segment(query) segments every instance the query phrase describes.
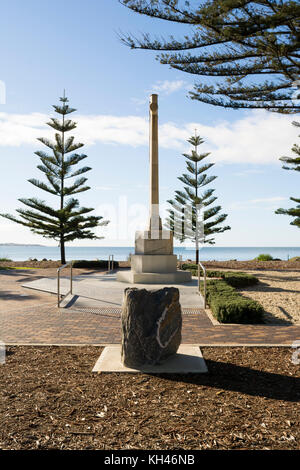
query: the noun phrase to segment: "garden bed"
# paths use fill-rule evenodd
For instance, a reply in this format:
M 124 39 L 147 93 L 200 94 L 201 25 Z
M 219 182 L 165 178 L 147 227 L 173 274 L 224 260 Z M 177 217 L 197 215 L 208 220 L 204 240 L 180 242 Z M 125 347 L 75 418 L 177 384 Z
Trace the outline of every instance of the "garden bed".
M 299 449 L 300 429 L 299 423 L 300 393 L 299 383 L 300 367 L 291 362 L 291 348 L 201 348 L 209 370 L 209 374 L 180 376 L 176 375 L 151 376 L 144 374 L 96 374 L 91 372 L 102 348 L 92 347 L 29 347 L 10 347 L 6 365 L 0 365 L 1 388 L 0 393 L 0 449 L 155 449 Z
M 218 322 L 225 323 L 252 324 L 263 323 L 263 317 L 264 311 L 262 306 L 256 301 L 250 298 L 247 298 L 239 293 L 236 288 L 248 287 L 258 283 L 258 279 L 249 273 L 215 270 L 207 270 L 206 274 L 208 278 L 206 290 L 206 298 L 213 315 Z M 197 275 L 197 266 L 192 264 L 183 264 L 182 268 L 186 270 L 190 270 L 193 276 Z M 204 292 L 204 285 L 202 281 L 200 287 L 203 294 Z M 200 269 L 200 275 L 203 276 L 203 271 Z

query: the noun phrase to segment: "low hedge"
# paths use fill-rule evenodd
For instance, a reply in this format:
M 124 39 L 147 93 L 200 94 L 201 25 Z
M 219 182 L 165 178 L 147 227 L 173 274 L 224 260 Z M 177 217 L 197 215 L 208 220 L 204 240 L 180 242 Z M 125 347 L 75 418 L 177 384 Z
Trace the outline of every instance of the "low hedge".
M 262 323 L 263 313 L 264 311 L 262 306 L 256 301 L 244 297 L 236 291 L 236 289 L 230 285 L 224 280 L 210 280 L 207 284 L 207 301 L 211 309 L 213 314 L 220 323 L 242 323 L 247 324 Z
M 182 264 L 181 270 L 182 269 L 191 271 L 191 272 L 193 276 L 197 276 L 198 274 L 198 268 L 196 264 L 195 264 L 189 263 L 191 264 Z M 207 277 L 221 277 L 222 273 L 222 271 L 212 270 L 208 270 L 206 271 Z M 200 275 L 203 276 L 203 272 L 201 268 L 200 271 Z
M 233 287 L 238 288 L 247 287 L 258 283 L 260 281 L 255 276 L 242 272 L 222 272 L 220 277 L 228 284 Z
M 242 296 L 236 289 L 250 286 L 259 283 L 258 278 L 250 274 L 242 272 L 223 271 L 207 270 L 207 278 L 221 278 L 207 281 L 207 301 L 216 319 L 221 323 L 243 323 L 249 324 L 262 323 L 264 308 L 256 301 Z M 192 275 L 198 275 L 198 270 L 197 265 L 193 264 L 184 264 L 181 268 L 192 271 Z M 203 276 L 202 269 L 200 274 Z
M 220 278 L 224 280 L 233 287 L 238 288 L 247 287 L 258 283 L 258 279 L 253 275 L 242 272 L 223 271 L 211 270 L 207 270 L 206 274 L 208 278 Z M 197 276 L 198 272 L 197 265 L 193 264 L 183 264 L 182 269 L 186 270 L 190 270 L 193 276 Z M 203 276 L 203 272 L 204 271 L 200 270 L 200 275 Z
M 75 260 L 73 263 L 73 267 L 76 268 L 93 268 L 108 269 L 108 260 Z M 113 267 L 118 269 L 119 265 L 118 260 L 113 262 Z

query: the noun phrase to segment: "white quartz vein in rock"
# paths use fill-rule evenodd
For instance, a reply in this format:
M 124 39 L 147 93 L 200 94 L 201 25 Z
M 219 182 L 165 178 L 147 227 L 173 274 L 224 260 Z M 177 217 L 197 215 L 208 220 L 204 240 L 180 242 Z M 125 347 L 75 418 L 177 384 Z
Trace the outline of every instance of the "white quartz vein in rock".
M 158 343 L 160 347 L 164 349 L 165 348 L 169 345 L 171 341 L 177 332 L 178 331 L 178 327 L 174 332 L 170 337 L 168 341 L 164 344 L 161 343 L 160 338 L 160 333 L 159 335 L 160 330 L 160 326 L 166 315 L 168 311 L 168 308 L 166 307 L 163 312 L 161 316 L 158 320 L 157 323 L 157 329 L 156 338 Z

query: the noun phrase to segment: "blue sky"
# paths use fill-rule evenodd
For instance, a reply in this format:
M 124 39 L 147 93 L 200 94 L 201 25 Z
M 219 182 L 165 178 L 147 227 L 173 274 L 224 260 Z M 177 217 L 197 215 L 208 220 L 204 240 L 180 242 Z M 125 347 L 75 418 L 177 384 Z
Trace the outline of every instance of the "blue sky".
M 184 141 L 194 132 L 195 126 L 205 141 L 202 151 L 211 151 L 210 159 L 216 163 L 209 173 L 219 176 L 212 184 L 220 204 L 228 215 L 227 222 L 232 229 L 216 237 L 217 246 L 299 246 L 299 230 L 289 225 L 290 218 L 273 214 L 277 207 L 291 207 L 290 196 L 299 197 L 299 175 L 281 169 L 280 156 L 291 155 L 290 149 L 297 140 L 299 131 L 290 124 L 296 118 L 263 112 L 225 110 L 189 100 L 186 96 L 196 77 L 172 70 L 155 60 L 155 53 L 144 51 L 131 51 L 119 41 L 118 32 L 146 32 L 184 35 L 186 27 L 172 25 L 135 14 L 114 0 L 42 0 L 12 0 L 2 5 L 0 36 L 2 46 L 0 79 L 2 84 L 0 100 L 1 212 L 13 212 L 20 204 L 17 198 L 37 196 L 55 204 L 57 199 L 45 194 L 27 182 L 28 178 L 42 176 L 36 168 L 38 160 L 33 151 L 43 148 L 35 137 L 51 136 L 51 130 L 44 124 L 65 88 L 71 104 L 78 110 L 72 117 L 79 125 L 74 135 L 86 145 L 82 150 L 90 156 L 86 162 L 94 169 L 88 174 L 91 190 L 79 196 L 81 203 L 95 208 L 96 213 L 110 218 L 112 222 L 107 228 L 98 230 L 99 235 L 105 235 L 105 240 L 74 242 L 79 245 L 132 245 L 135 230 L 143 227 L 147 215 L 148 193 L 148 98 L 152 92 L 159 94 L 160 152 L 160 197 L 162 205 L 182 186 L 177 177 L 184 171 L 184 158 L 180 155 L 190 147 Z M 25 228 L 1 218 L 0 223 L 0 242 L 56 244 L 33 234 Z

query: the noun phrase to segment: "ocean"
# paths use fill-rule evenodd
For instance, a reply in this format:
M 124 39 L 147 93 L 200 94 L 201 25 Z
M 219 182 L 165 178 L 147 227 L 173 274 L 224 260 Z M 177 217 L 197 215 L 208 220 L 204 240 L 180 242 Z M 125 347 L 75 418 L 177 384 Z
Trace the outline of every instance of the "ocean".
M 276 258 L 286 260 L 295 256 L 300 256 L 300 247 L 226 247 L 208 246 L 200 249 L 200 259 L 204 261 L 215 260 L 221 261 L 228 260 L 249 260 L 253 259 L 260 254 L 269 254 Z M 0 258 L 8 258 L 14 261 L 25 261 L 30 259 L 35 259 L 60 260 L 60 255 L 59 247 L 41 246 L 35 245 L 25 246 L 0 245 Z M 67 260 L 74 260 L 83 259 L 88 260 L 99 259 L 104 260 L 108 259 L 109 255 L 114 255 L 114 259 L 120 261 L 126 261 L 129 255 L 134 253 L 134 247 L 81 247 L 71 246 L 66 248 L 66 256 Z M 174 247 L 174 253 L 178 256 L 182 255 L 182 260 L 195 259 L 195 252 L 193 248 L 178 247 Z

